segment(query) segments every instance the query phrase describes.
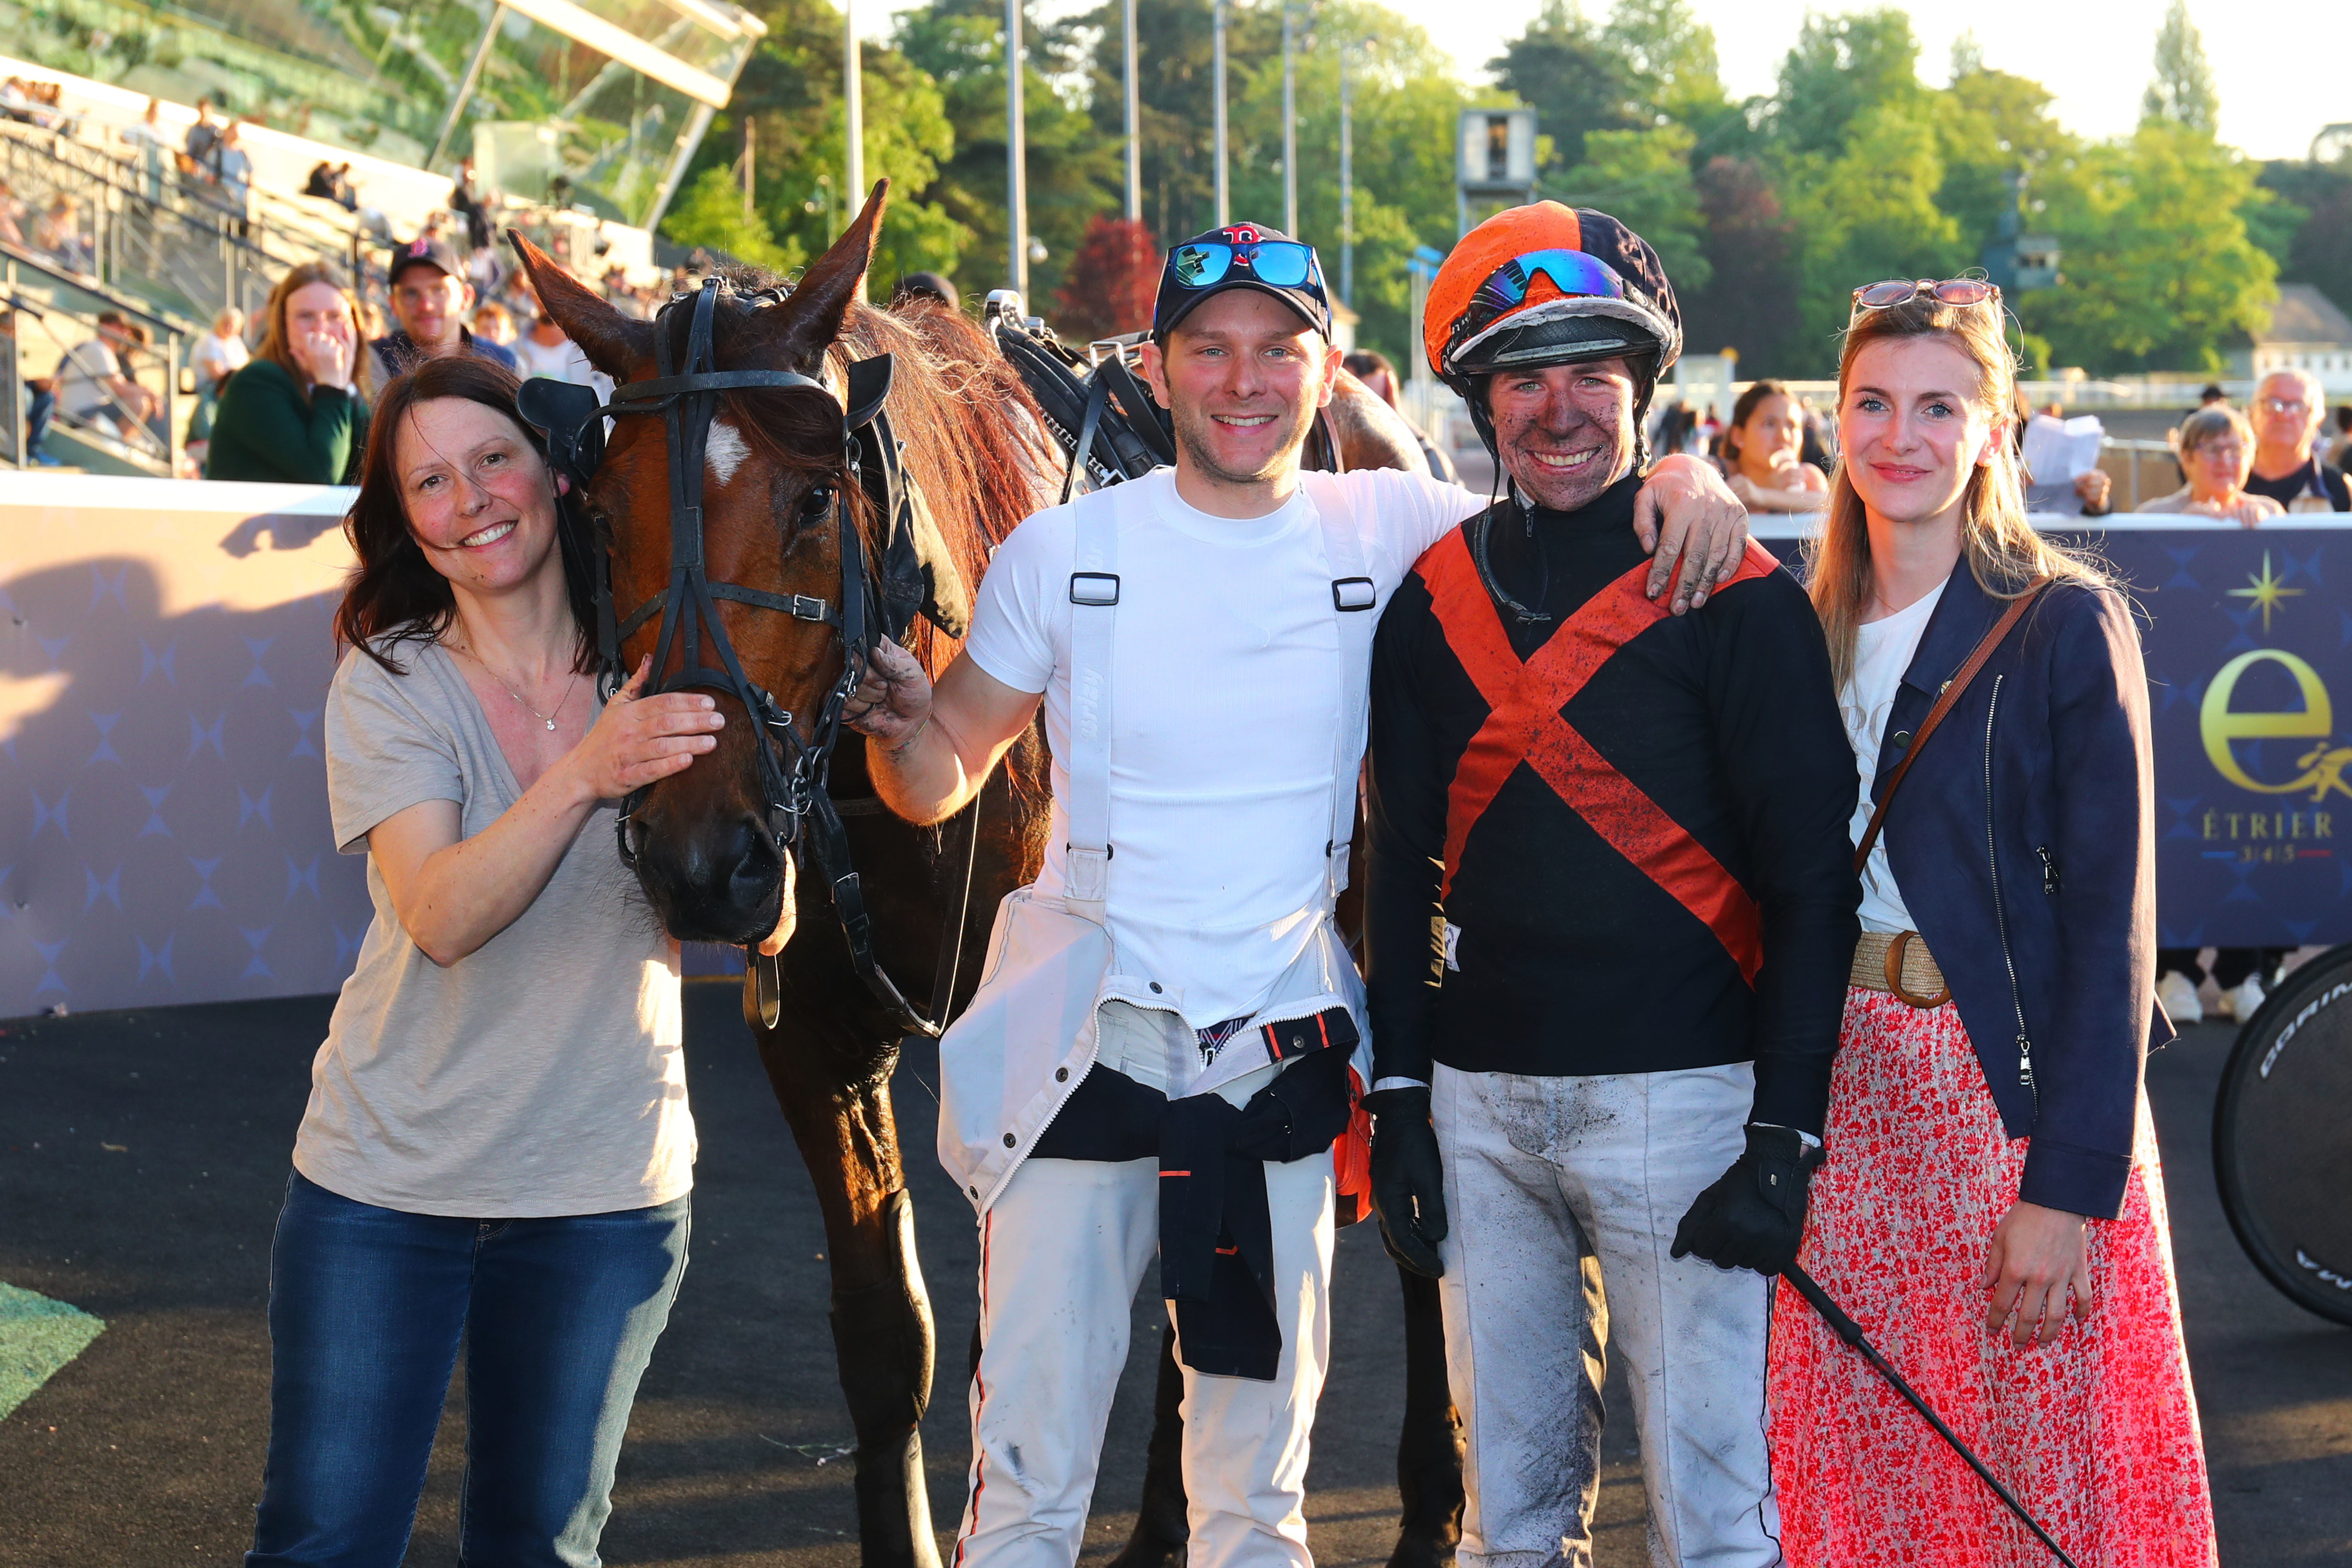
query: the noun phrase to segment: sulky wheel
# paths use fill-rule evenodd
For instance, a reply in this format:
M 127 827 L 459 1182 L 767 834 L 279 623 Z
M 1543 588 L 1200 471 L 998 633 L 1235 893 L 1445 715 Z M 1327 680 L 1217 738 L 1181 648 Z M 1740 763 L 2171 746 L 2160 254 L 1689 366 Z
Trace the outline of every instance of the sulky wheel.
M 2352 945 L 2338 946 L 2294 972 L 2241 1031 L 2223 1073 L 2213 1124 L 2216 1175 L 2226 1215 L 2242 1246 L 2263 1276 L 2296 1303 L 2337 1323 L 2352 1326 Z

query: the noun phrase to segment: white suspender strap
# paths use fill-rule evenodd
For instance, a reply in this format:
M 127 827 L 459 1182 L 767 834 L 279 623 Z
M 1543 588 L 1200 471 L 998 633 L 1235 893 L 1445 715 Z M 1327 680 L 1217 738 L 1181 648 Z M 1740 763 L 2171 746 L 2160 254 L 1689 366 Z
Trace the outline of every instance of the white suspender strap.
M 1068 761 L 1068 878 L 1066 897 L 1099 907 L 1106 900 L 1108 840 L 1112 656 L 1119 581 L 1117 560 L 1119 486 L 1076 502 L 1076 567 L 1067 586 L 1072 616 L 1070 667 L 1072 754 Z
M 1335 475 L 1307 471 L 1300 476 L 1321 522 L 1331 581 L 1330 589 L 1341 657 L 1340 714 L 1335 746 L 1329 836 L 1327 844 L 1327 881 L 1334 901 L 1348 885 L 1349 848 L 1357 806 L 1359 769 L 1366 746 L 1370 658 L 1376 620 L 1377 587 L 1363 565 L 1362 539 L 1353 508 Z

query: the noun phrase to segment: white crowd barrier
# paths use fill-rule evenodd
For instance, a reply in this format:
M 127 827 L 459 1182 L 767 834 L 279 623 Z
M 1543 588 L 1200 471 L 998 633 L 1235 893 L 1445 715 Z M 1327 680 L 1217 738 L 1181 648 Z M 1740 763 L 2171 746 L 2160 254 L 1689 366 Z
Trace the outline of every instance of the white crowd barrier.
M 0 475 L 0 603 L 6 658 L 0 691 L 0 1016 L 316 994 L 339 987 L 370 919 L 362 859 L 335 854 L 326 800 L 320 721 L 334 660 L 331 615 L 352 560 L 340 526 L 352 492 L 327 488 L 30 474 Z

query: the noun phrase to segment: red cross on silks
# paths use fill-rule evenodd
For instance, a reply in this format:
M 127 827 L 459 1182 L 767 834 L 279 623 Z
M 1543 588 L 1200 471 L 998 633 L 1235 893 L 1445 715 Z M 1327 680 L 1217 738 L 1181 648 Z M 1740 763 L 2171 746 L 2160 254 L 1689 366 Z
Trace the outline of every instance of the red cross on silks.
M 1605 587 L 1562 623 L 1544 645 L 1522 663 L 1513 647 L 1459 530 L 1432 548 L 1417 565 L 1447 643 L 1491 711 L 1460 757 L 1450 787 L 1441 898 L 1449 892 L 1469 833 L 1517 766 L 1523 761 L 1601 837 L 1709 928 L 1752 986 L 1762 962 L 1759 914 L 1753 900 L 1716 858 L 1563 719 L 1560 711 L 1610 658 L 1637 634 L 1670 615 L 1664 602 L 1645 597 L 1646 561 Z M 1738 570 L 1716 592 L 1777 569 L 1777 559 L 1752 540 Z

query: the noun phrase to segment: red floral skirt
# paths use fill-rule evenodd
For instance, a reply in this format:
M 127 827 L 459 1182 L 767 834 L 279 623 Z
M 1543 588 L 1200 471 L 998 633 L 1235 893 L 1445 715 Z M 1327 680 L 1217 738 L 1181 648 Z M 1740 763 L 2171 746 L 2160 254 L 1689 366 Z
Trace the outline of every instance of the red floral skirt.
M 1955 1006 L 1919 1011 L 1887 994 L 1857 988 L 1850 994 L 1829 1101 L 1826 1163 L 1814 1179 L 1802 1264 L 1890 1362 L 2051 1531 L 2080 1568 L 2209 1568 L 2216 1560 L 2210 1500 L 2175 1285 L 2160 1167 L 2143 1092 L 2135 1156 L 2120 1218 L 2088 1225 L 2094 1311 L 2087 1325 L 2070 1319 L 2056 1342 L 2021 1351 L 1982 1324 L 1988 1291 L 1979 1283 L 1991 1233 L 2018 1194 L 2028 1141 L 2008 1139 Z M 2050 1555 L 1909 1407 L 1783 1283 L 1777 1295 L 1769 1362 L 1769 1436 L 1786 1557 L 1797 1568 L 1918 1564 L 1925 1568 L 2048 1568 Z

